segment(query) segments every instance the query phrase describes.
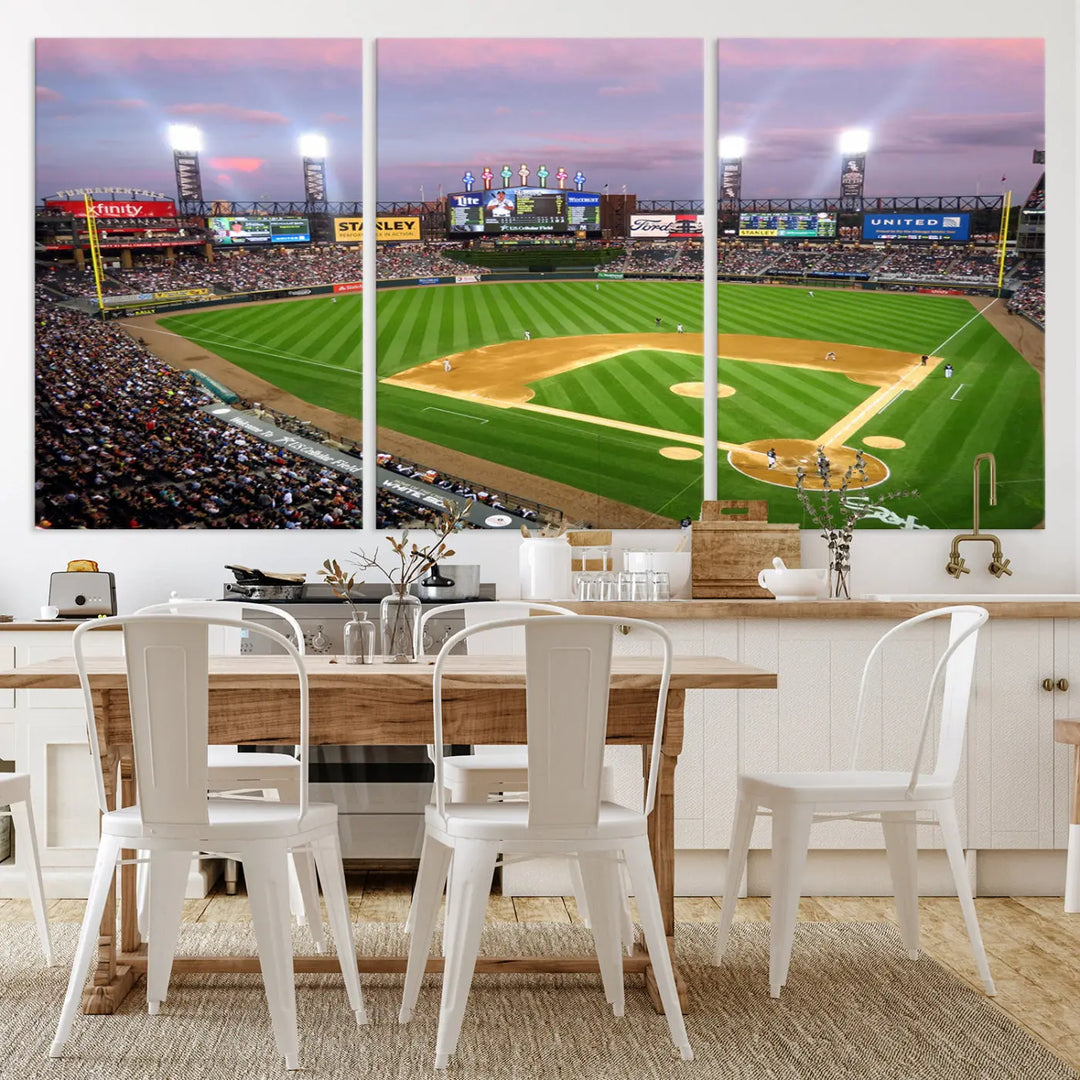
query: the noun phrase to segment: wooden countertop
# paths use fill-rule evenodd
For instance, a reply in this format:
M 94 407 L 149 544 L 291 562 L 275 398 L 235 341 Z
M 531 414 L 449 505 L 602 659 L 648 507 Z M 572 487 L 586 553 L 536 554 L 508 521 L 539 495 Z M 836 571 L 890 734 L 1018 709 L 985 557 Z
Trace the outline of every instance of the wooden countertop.
M 987 609 L 993 618 L 1080 618 L 1080 600 L 1055 599 L 1012 601 L 970 601 L 959 596 L 955 601 L 888 601 L 863 599 L 784 602 L 768 599 L 738 599 L 606 602 L 549 601 L 582 614 L 620 616 L 658 621 L 679 620 L 716 620 L 746 618 L 832 619 L 890 619 L 899 621 L 953 603 L 975 603 Z M 79 621 L 62 619 L 49 621 L 17 621 L 0 623 L 0 631 L 33 631 L 56 632 L 72 631 Z
M 35 632 L 39 631 L 50 632 L 56 632 L 61 631 L 70 632 L 84 620 L 66 619 L 56 619 L 54 620 L 20 620 L 0 622 L 0 632 L 7 631 Z
M 578 613 L 619 616 L 660 621 L 686 619 L 714 620 L 744 618 L 832 619 L 886 619 L 901 620 L 954 603 L 973 603 L 986 608 L 994 618 L 1080 618 L 1080 600 L 1015 601 L 969 601 L 959 596 L 955 601 L 888 601 L 857 599 L 843 600 L 787 601 L 744 599 L 688 600 L 630 602 L 582 602 L 552 601 Z

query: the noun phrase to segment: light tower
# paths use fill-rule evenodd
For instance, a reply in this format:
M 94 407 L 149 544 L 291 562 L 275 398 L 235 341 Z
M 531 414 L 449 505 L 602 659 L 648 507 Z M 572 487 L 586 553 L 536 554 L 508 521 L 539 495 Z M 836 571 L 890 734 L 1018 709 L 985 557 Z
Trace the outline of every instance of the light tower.
M 866 156 L 870 140 L 870 133 L 864 129 L 849 129 L 841 133 L 839 139 L 839 147 L 842 158 L 842 164 L 840 185 L 841 209 L 855 211 L 861 210 L 864 187 Z
M 742 159 L 746 150 L 746 140 L 742 136 L 723 136 L 719 142 L 721 212 L 738 214 L 741 196 L 741 185 Z
M 199 153 L 202 148 L 202 138 L 200 130 L 194 126 L 178 124 L 169 126 L 168 135 L 174 158 L 174 168 L 178 201 L 178 209 L 181 214 L 201 212 L 203 197 L 199 159 Z
M 299 146 L 302 157 L 305 197 L 305 202 L 309 204 L 326 202 L 326 160 L 328 144 L 324 136 L 317 134 L 304 134 L 299 141 Z

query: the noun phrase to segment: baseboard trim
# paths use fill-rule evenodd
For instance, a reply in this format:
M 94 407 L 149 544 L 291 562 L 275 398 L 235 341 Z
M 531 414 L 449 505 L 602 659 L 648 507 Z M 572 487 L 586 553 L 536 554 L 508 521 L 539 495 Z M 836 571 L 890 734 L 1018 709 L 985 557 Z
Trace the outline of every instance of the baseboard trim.
M 1062 896 L 1065 878 L 1065 852 L 1060 850 L 972 850 L 967 853 L 976 896 L 1015 895 Z M 893 894 L 886 856 L 883 850 L 816 850 L 809 851 L 802 890 L 805 896 L 888 896 Z M 546 858 L 511 864 L 503 869 L 503 894 L 509 896 L 571 895 L 572 890 L 564 859 Z M 721 896 L 727 860 L 726 851 L 681 850 L 676 853 L 675 891 L 678 896 Z M 934 848 L 919 851 L 919 894 L 925 896 L 956 895 L 945 852 Z M 749 854 L 747 880 L 747 896 L 767 896 L 770 892 L 770 852 L 756 849 Z

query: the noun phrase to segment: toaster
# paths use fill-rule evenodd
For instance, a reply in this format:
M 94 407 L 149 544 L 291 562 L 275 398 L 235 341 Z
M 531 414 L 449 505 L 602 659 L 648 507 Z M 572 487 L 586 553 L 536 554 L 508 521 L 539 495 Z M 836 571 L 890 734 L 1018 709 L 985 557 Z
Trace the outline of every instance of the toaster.
M 57 607 L 61 618 L 89 618 L 101 615 L 107 616 L 116 614 L 115 582 L 113 572 L 53 572 L 50 577 L 49 604 Z

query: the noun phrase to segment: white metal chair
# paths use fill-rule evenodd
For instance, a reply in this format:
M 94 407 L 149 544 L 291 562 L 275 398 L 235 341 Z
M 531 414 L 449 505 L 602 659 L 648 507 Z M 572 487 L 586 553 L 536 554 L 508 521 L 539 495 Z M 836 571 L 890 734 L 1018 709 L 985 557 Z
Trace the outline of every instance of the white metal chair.
M 416 912 L 399 1021 L 412 1019 L 451 859 L 453 863 L 444 934 L 445 962 L 435 1068 L 446 1068 L 456 1048 L 475 965 L 493 872 L 500 852 L 567 856 L 577 859 L 592 911 L 592 927 L 605 993 L 617 1017 L 624 1008 L 623 970 L 620 957 L 618 859 L 622 855 L 629 870 L 645 938 L 672 1039 L 684 1060 L 692 1060 L 667 947 L 647 833 L 646 817 L 655 802 L 672 652 L 669 635 L 653 623 L 620 618 L 576 616 L 500 621 L 464 629 L 445 641 L 435 663 L 433 689 L 436 805 L 426 811 L 424 848 L 416 893 Z M 448 657 L 454 646 L 475 634 L 521 626 L 525 634 L 528 800 L 458 804 L 446 802 L 443 748 L 442 684 Z M 629 624 L 658 636 L 664 649 L 644 813 L 602 800 L 600 788 L 607 719 L 613 635 L 616 624 Z
M 474 753 L 444 757 L 445 784 L 451 801 L 457 803 L 480 803 L 495 797 L 524 797 L 528 787 L 527 747 L 523 746 L 503 746 Z M 443 618 L 453 611 L 463 611 L 467 628 L 502 620 L 522 619 L 537 611 L 552 615 L 573 616 L 574 612 L 554 604 L 526 601 L 474 601 L 441 605 L 423 613 L 420 626 L 420 640 L 424 642 L 427 623 L 433 617 Z M 469 654 L 496 655 L 521 655 L 524 650 L 524 636 L 519 626 L 496 633 L 489 633 L 466 641 Z M 574 859 L 569 861 L 571 880 L 579 915 L 587 926 L 590 920 L 585 891 Z M 622 928 L 623 940 L 628 952 L 632 952 L 634 941 L 633 925 L 628 902 L 624 900 Z M 602 799 L 611 802 L 614 792 L 614 768 L 605 764 L 602 776 Z M 405 929 L 411 931 L 414 912 L 411 906 Z M 433 748 L 429 746 L 429 756 L 433 757 Z
M 98 928 L 121 848 L 149 851 L 152 877 L 147 970 L 147 1001 L 152 1015 L 165 1000 L 181 918 L 185 883 L 192 854 L 206 852 L 236 857 L 244 863 L 252 915 L 276 1045 L 288 1069 L 299 1069 L 299 1049 L 287 891 L 287 854 L 306 845 L 314 851 L 350 1004 L 360 1024 L 366 1022 L 349 918 L 335 804 L 309 803 L 305 766 L 309 742 L 308 683 L 302 657 L 288 638 L 258 623 L 187 613 L 115 617 L 84 623 L 74 630 L 73 648 L 88 715 L 88 735 L 96 769 L 101 817 L 101 837 L 79 942 L 51 1056 L 62 1055 L 97 942 Z M 281 646 L 295 665 L 299 691 L 299 758 L 301 765 L 299 796 L 296 806 L 264 799 L 230 799 L 207 795 L 209 627 L 236 624 Z M 82 641 L 89 632 L 112 627 L 123 628 L 137 794 L 136 805 L 110 811 L 105 800 L 101 756 Z
M 843 819 L 881 821 L 902 935 L 910 956 L 917 959 L 919 946 L 916 824 L 939 823 L 978 971 L 988 996 L 995 993 L 976 916 L 954 804 L 954 784 L 960 766 L 973 677 L 978 631 L 989 617 L 985 609 L 972 606 L 952 606 L 917 615 L 888 631 L 872 649 L 863 672 L 855 715 L 854 749 L 848 771 L 747 774 L 739 776 L 737 801 L 714 962 L 719 965 L 724 954 L 756 816 L 764 812 L 772 815 L 772 893 L 770 927 L 770 993 L 777 998 L 787 978 L 811 824 L 818 820 Z M 933 669 L 911 771 L 868 771 L 857 769 L 859 744 L 872 665 L 886 644 L 931 619 L 950 618 L 949 642 Z M 922 771 L 941 682 L 943 686 L 936 761 L 932 774 Z
M 294 755 L 277 752 L 242 753 L 237 746 L 211 745 L 208 749 L 208 783 L 210 792 L 218 793 L 261 791 L 262 797 L 296 805 L 299 795 L 300 766 Z M 232 625 L 239 624 L 248 610 L 278 617 L 290 628 L 296 648 L 302 656 L 305 652 L 304 632 L 294 616 L 281 608 L 266 604 L 249 604 L 242 601 L 220 601 L 172 597 L 171 601 L 147 606 L 137 610 L 136 614 L 177 613 L 220 615 Z M 314 861 L 310 852 L 299 848 L 290 856 L 290 909 L 301 925 L 307 922 L 318 952 L 324 952 L 325 944 Z M 149 881 L 144 864 L 140 864 L 138 922 L 140 933 L 145 937 L 148 932 L 146 916 Z M 227 894 L 236 893 L 237 862 L 226 858 L 224 874 Z
M 14 826 L 19 861 L 25 865 L 27 890 L 47 966 L 53 965 L 53 957 L 44 894 L 37 840 L 31 804 L 30 775 L 25 773 L 0 773 L 0 808 L 0 818 L 10 816 Z

